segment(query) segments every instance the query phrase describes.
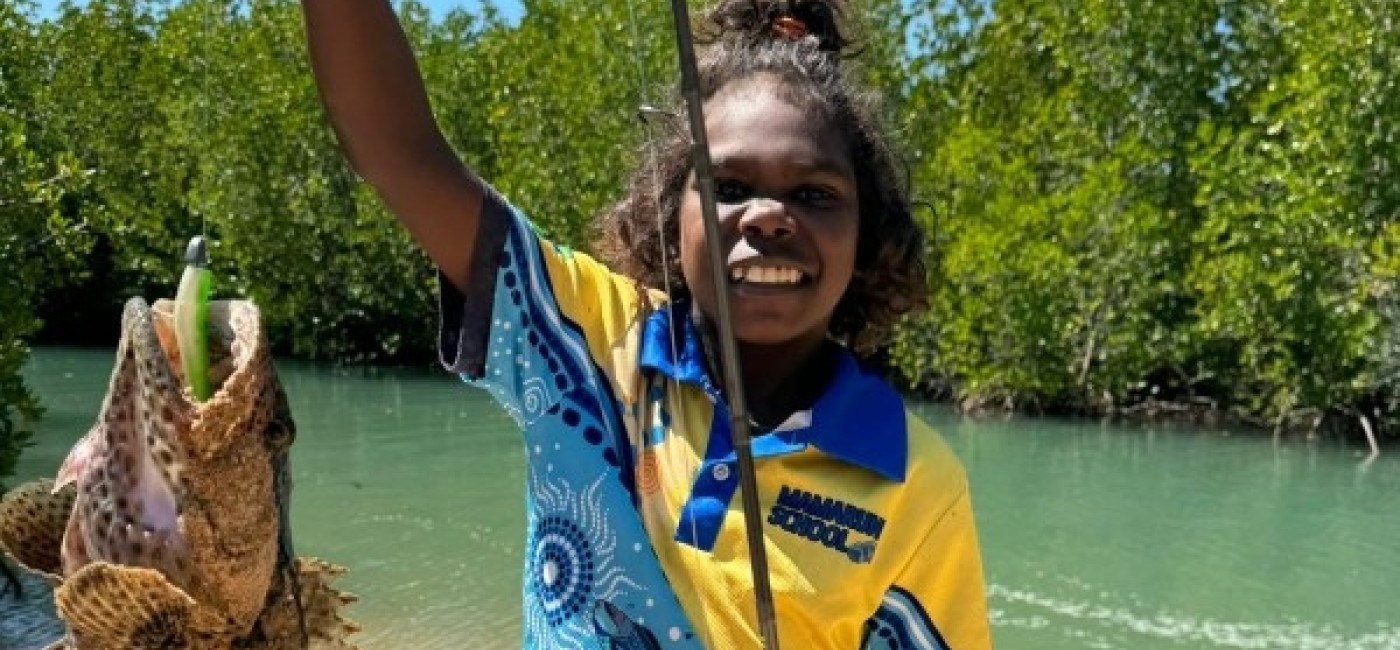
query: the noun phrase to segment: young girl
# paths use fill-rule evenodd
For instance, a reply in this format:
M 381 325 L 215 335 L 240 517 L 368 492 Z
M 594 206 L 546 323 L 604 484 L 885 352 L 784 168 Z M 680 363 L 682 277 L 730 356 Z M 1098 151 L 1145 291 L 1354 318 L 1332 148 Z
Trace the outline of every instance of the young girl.
M 788 649 L 919 648 L 990 648 L 978 549 L 964 472 L 939 436 L 905 409 L 898 394 L 860 362 L 882 346 L 896 318 L 923 303 L 922 241 L 889 149 L 864 96 L 853 91 L 842 66 L 838 0 L 779 2 L 725 0 L 707 16 L 709 43 L 700 62 L 707 134 L 714 163 L 721 241 L 706 241 L 685 138 L 678 133 L 654 147 L 630 184 L 627 197 L 603 214 L 597 252 L 607 265 L 539 239 L 526 218 L 469 171 L 450 149 L 431 118 L 420 76 L 391 9 L 384 0 L 304 0 L 313 67 L 328 112 L 352 165 L 372 184 L 441 270 L 442 361 L 469 383 L 489 390 L 525 431 L 528 465 L 523 628 L 527 648 L 757 648 L 760 644 L 726 397 L 716 379 L 715 296 L 728 292 L 753 428 L 757 486 L 781 647 Z M 716 283 L 706 265 L 709 246 L 719 246 L 728 275 Z

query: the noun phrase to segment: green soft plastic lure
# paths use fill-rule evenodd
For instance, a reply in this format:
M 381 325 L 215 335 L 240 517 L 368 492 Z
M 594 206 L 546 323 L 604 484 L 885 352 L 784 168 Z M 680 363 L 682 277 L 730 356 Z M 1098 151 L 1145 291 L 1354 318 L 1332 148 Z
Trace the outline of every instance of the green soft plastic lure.
M 212 274 L 208 269 L 208 255 L 206 242 L 203 237 L 196 236 L 189 241 L 185 256 L 186 265 L 178 287 L 174 309 L 175 333 L 180 351 L 182 369 L 195 401 L 205 402 L 212 394 L 209 377 L 208 333 L 207 329 L 209 300 L 212 286 Z

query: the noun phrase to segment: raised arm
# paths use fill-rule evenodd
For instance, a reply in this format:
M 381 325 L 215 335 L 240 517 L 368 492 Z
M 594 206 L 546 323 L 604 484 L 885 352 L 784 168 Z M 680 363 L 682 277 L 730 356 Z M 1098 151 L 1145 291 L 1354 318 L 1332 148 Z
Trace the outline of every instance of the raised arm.
M 419 71 L 401 27 L 388 0 L 303 0 L 302 4 L 313 72 L 323 102 L 342 148 L 354 169 L 365 178 L 452 284 L 462 291 L 467 287 L 470 264 L 483 198 L 482 184 L 451 149 L 434 120 Z

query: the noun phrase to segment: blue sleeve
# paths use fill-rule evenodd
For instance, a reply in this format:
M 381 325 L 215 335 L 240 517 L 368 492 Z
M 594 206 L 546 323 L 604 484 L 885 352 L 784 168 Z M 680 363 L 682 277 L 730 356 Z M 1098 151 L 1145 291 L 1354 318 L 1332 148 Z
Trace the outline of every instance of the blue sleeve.
M 528 426 L 569 393 L 603 424 L 615 427 L 618 391 L 627 390 L 636 367 L 634 330 L 640 320 L 643 294 L 636 283 L 614 273 L 586 255 L 541 239 L 525 217 L 498 196 L 487 194 L 468 289 L 460 294 L 449 283 L 441 282 L 440 357 L 445 366 L 472 385 L 488 390 L 523 427 Z

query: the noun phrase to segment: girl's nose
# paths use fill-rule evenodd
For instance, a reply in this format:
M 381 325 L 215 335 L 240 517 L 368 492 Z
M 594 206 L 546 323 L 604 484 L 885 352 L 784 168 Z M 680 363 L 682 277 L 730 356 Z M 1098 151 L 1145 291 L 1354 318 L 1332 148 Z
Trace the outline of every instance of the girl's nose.
M 785 239 L 795 232 L 795 225 L 783 202 L 767 198 L 754 198 L 740 215 L 739 228 L 743 235 L 773 239 Z

